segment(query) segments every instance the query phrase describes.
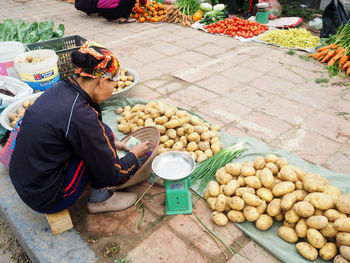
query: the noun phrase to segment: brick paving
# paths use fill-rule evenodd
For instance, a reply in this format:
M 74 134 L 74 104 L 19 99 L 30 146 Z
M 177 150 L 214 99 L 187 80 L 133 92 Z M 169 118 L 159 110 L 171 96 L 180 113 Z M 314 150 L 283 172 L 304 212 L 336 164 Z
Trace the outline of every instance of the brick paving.
M 286 50 L 255 43 L 244 43 L 225 37 L 215 36 L 180 26 L 165 23 L 153 24 L 120 24 L 108 22 L 95 15 L 89 17 L 74 9 L 73 5 L 55 0 L 2 0 L 0 14 L 2 18 L 22 18 L 26 21 L 37 21 L 53 18 L 56 26 L 63 22 L 66 28 L 65 36 L 76 34 L 100 42 L 117 54 L 122 64 L 139 72 L 140 82 L 128 96 L 154 100 L 161 99 L 167 102 L 196 112 L 211 122 L 222 125 L 222 129 L 234 136 L 249 136 L 258 138 L 270 145 L 293 152 L 310 162 L 326 167 L 337 172 L 350 174 L 350 152 L 350 97 L 349 80 L 334 76 L 329 83 L 316 84 L 315 78 L 329 78 L 323 67 L 311 61 L 304 61 L 298 57 L 303 52 L 298 52 L 292 56 L 286 54 Z M 121 255 L 126 256 L 134 262 L 169 262 L 169 257 L 174 262 L 248 262 L 243 258 L 231 255 L 204 230 L 193 215 L 187 216 L 182 215 L 167 217 L 157 226 L 150 230 L 149 226 L 164 213 L 164 196 L 160 195 L 145 205 L 146 209 L 145 218 L 139 230 L 137 226 L 142 211 L 133 208 L 117 213 L 108 213 L 101 215 L 79 215 L 87 226 L 85 236 L 98 232 L 101 238 L 96 241 L 103 245 L 107 238 L 115 237 L 122 246 Z M 243 246 L 240 251 L 246 254 L 256 262 L 279 262 L 249 239 L 237 228 L 232 224 L 225 228 L 214 227 L 209 219 L 210 210 L 194 198 L 194 210 L 201 219 L 217 231 L 218 235 L 228 242 L 239 241 Z M 73 211 L 72 215 L 76 229 L 80 228 L 78 217 Z M 102 258 L 99 245 L 94 243 L 90 246 Z M 140 195 L 146 188 L 146 184 L 134 188 Z M 113 262 L 101 258 L 102 262 Z M 155 188 L 153 192 L 162 191 Z

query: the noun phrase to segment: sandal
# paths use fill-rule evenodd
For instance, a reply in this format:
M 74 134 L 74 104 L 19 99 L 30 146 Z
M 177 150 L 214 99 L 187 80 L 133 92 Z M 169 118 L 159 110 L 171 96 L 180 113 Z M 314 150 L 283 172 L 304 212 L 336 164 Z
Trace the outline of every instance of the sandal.
M 134 18 L 126 18 L 128 19 L 123 18 L 119 18 L 117 21 L 119 22 L 117 23 L 132 23 L 136 22 L 136 19 Z

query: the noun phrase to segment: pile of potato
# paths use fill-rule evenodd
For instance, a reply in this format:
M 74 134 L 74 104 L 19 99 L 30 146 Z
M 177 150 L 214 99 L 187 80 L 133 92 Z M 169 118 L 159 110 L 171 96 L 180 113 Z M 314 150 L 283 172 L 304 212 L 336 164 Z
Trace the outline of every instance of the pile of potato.
M 125 134 L 135 131 L 141 127 L 148 126 L 153 126 L 157 127 L 161 134 L 160 143 L 158 150 L 158 154 L 170 151 L 186 151 L 198 162 L 202 162 L 216 153 L 221 150 L 222 146 L 220 139 L 219 125 L 211 125 L 198 117 L 191 115 L 186 111 L 182 110 L 178 110 L 176 106 L 171 106 L 159 101 L 157 102 L 150 102 L 146 105 L 138 104 L 132 107 L 127 105 L 125 108 L 117 108 L 116 113 L 122 115 L 118 120 L 118 129 Z
M 22 106 L 17 109 L 17 112 L 14 112 L 9 115 L 10 123 L 10 127 L 13 128 L 19 119 L 23 118 L 25 112 L 28 107 L 34 103 L 34 101 L 30 101 L 28 100 L 23 102 Z
M 117 92 L 123 90 L 123 89 L 128 87 L 133 84 L 134 80 L 134 77 L 128 74 L 127 70 L 125 68 L 121 68 L 120 71 L 120 76 L 118 81 L 117 86 L 114 90 L 114 92 Z
M 343 194 L 338 187 L 329 185 L 327 179 L 318 174 L 307 173 L 293 165 L 289 165 L 287 160 L 273 154 L 269 154 L 264 157 L 256 157 L 254 162 L 238 163 L 229 163 L 217 171 L 216 180 L 209 183 L 204 195 L 209 205 L 214 211 L 211 216 L 212 220 L 219 226 L 225 226 L 229 220 L 236 223 L 241 223 L 245 221 L 255 222 L 256 228 L 263 231 L 269 229 L 273 224 L 273 219 L 283 222 L 283 226 L 279 227 L 278 233 L 281 238 L 290 243 L 297 243 L 296 248 L 301 255 L 309 260 L 315 260 L 319 256 L 326 261 L 335 258 L 334 263 L 349 262 L 350 258 L 350 194 Z M 341 254 L 336 256 L 339 248 Z

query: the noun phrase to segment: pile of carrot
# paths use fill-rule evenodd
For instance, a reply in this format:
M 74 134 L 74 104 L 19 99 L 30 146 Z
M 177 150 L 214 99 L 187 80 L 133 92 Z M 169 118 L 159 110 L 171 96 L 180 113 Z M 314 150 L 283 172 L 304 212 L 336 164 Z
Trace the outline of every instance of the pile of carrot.
M 350 75 L 350 55 L 347 55 L 347 52 L 345 48 L 332 43 L 332 44 L 319 48 L 316 53 L 310 55 L 310 57 L 312 57 L 317 60 L 323 63 L 327 63 L 328 66 L 332 66 L 336 64 L 337 63 L 340 70 L 345 71 L 347 75 Z

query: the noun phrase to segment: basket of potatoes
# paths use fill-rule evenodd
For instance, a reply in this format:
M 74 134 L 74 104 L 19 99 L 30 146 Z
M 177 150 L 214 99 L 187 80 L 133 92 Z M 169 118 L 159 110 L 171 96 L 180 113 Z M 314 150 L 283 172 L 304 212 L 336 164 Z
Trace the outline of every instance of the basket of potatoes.
M 44 92 L 39 92 L 41 93 L 36 93 L 16 101 L 12 103 L 7 107 L 5 108 L 0 117 L 0 122 L 3 127 L 11 131 L 14 126 L 19 119 L 23 117 L 27 108 L 34 103 L 34 101 Z
M 157 127 L 161 135 L 158 151 L 159 154 L 169 151 L 186 151 L 193 157 L 195 161 L 200 162 L 205 160 L 221 150 L 222 146 L 220 139 L 220 127 L 217 125 L 211 125 L 198 117 L 184 110 L 180 110 L 175 106 L 169 105 L 161 101 L 151 102 L 145 105 L 141 104 L 137 104 L 133 107 L 129 106 L 122 108 L 117 108 L 116 113 L 121 115 L 118 119 L 118 129 L 125 134 L 135 131 L 142 127 L 152 126 Z
M 137 72 L 135 70 L 125 67 L 121 67 L 119 79 L 116 87 L 113 92 L 111 97 L 108 99 L 113 99 L 119 96 L 120 95 L 125 93 L 131 89 L 137 84 L 139 80 L 139 76 Z
M 277 221 L 283 222 L 278 231 L 279 237 L 289 243 L 296 244 L 296 249 L 300 255 L 312 262 L 319 257 L 324 260 L 332 260 L 336 263 L 349 262 L 350 258 L 350 194 L 341 192 L 339 188 L 329 184 L 327 179 L 320 175 L 306 172 L 298 167 L 289 164 L 287 159 L 271 154 L 267 155 L 255 158 L 253 162 L 239 163 L 229 163 L 217 171 L 215 181 L 210 181 L 203 196 L 213 211 L 211 218 L 214 223 L 220 226 L 224 226 L 230 221 L 236 223 L 242 223 L 246 221 L 254 223 L 257 229 L 264 231 L 268 229 Z

